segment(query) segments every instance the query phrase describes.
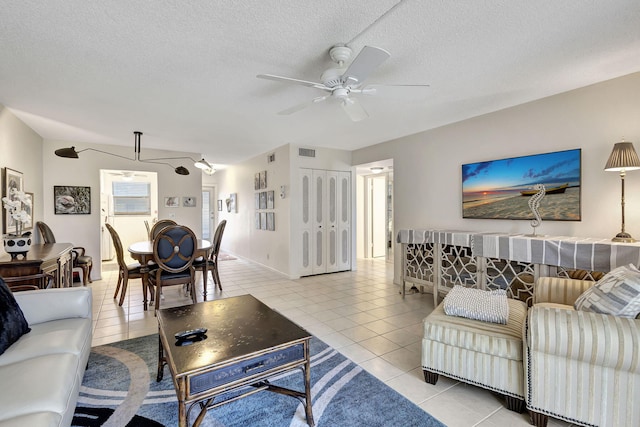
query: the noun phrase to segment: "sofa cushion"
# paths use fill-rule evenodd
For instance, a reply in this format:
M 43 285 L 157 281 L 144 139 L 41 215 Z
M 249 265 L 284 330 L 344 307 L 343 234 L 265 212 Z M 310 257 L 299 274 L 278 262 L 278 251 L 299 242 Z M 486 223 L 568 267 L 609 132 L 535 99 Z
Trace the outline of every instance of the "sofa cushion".
M 424 339 L 439 342 L 449 346 L 461 348 L 513 360 L 522 361 L 523 357 L 522 330 L 527 311 L 527 306 L 523 301 L 507 298 L 510 314 L 506 325 L 498 324 L 446 315 L 442 303 L 437 306 L 424 320 Z
M 509 316 L 509 307 L 507 303 L 506 291 L 502 289 L 488 291 L 455 285 L 448 293 L 444 299 L 444 310 L 447 315 L 457 316 L 477 320 L 502 324 L 506 324 Z
M 2 278 L 0 278 L 0 325 L 3 325 L 0 329 L 0 355 L 2 354 L 23 335 L 31 331 L 23 313 L 10 290 Z
M 91 330 L 92 324 L 87 319 L 77 318 L 70 318 L 32 325 L 30 333 L 26 335 L 8 349 L 0 358 L 0 366 L 11 364 L 16 362 L 50 354 L 70 353 L 79 357 L 87 351 L 87 347 L 91 347 Z
M 74 354 L 52 354 L 29 359 L 9 365 L 0 366 L 0 376 L 3 384 L 19 384 L 20 388 L 4 387 L 0 392 L 0 420 L 9 419 L 36 413 L 49 413 L 60 414 L 63 419 L 71 419 L 76 404 L 79 391 L 84 360 Z
M 575 309 L 585 311 L 618 316 L 623 317 L 635 318 L 640 312 L 640 271 L 632 264 L 619 267 L 609 272 L 592 287 L 579 296 L 574 305 Z

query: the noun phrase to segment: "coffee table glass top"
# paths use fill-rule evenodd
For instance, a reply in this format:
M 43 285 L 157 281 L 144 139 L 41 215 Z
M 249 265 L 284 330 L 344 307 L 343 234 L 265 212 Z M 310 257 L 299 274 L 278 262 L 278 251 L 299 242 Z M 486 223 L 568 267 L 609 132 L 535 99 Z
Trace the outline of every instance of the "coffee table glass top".
M 170 352 L 176 375 L 187 373 L 205 366 L 212 366 L 273 347 L 310 338 L 311 334 L 279 313 L 271 309 L 251 295 L 238 296 L 182 306 L 160 309 L 158 313 L 158 321 L 166 342 L 165 351 Z M 202 327 L 207 328 L 206 339 L 184 346 L 175 346 L 174 333 Z

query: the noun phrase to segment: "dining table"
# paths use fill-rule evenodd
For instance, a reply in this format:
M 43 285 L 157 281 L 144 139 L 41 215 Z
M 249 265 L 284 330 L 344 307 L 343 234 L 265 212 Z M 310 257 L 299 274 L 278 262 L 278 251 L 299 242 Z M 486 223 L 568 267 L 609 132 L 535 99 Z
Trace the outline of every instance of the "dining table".
M 128 250 L 132 258 L 138 261 L 141 265 L 140 270 L 142 274 L 143 296 L 144 310 L 146 311 L 148 307 L 147 295 L 149 286 L 149 273 L 154 266 L 155 260 L 153 248 L 154 244 L 152 240 L 133 242 L 129 247 Z M 198 239 L 197 241 L 196 258 L 201 257 L 208 257 L 213 246 L 211 241 L 203 239 Z M 208 272 L 205 265 L 204 275 L 208 274 Z

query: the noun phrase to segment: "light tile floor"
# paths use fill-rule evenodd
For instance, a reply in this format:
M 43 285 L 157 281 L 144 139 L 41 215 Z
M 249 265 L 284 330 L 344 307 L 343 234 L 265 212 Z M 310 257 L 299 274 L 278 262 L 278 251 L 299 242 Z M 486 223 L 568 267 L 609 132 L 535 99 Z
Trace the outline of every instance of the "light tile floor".
M 320 275 L 293 280 L 257 264 L 241 259 L 220 261 L 219 270 L 224 291 L 214 290 L 211 276 L 209 276 L 207 300 L 251 293 L 269 306 L 279 311 L 348 357 L 391 387 L 450 427 L 480 427 L 529 426 L 528 416 L 507 410 L 501 397 L 486 390 L 440 376 L 436 386 L 425 383 L 421 368 L 421 355 L 422 319 L 433 310 L 433 298 L 431 294 L 409 294 L 403 299 L 399 292 L 400 288 L 393 283 L 393 265 L 380 260 L 358 260 L 357 271 Z M 92 283 L 94 308 L 94 346 L 151 334 L 157 332 L 157 323 L 152 310 L 143 311 L 141 283 L 139 279 L 131 281 L 124 304 L 121 308 L 113 298 L 117 279 L 117 266 L 113 263 L 103 263 L 103 279 Z M 188 304 L 191 298 L 185 296 L 180 286 L 165 288 L 161 307 Z M 549 426 L 571 426 L 566 423 L 550 419 Z M 202 286 L 201 274 L 197 273 L 200 291 Z M 199 291 L 198 301 L 203 298 Z

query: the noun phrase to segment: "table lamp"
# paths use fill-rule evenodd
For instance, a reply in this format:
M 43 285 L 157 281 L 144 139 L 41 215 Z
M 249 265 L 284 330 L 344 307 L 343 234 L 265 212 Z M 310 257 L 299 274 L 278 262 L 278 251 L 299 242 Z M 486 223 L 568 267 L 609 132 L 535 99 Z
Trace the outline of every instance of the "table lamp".
M 625 232 L 625 203 L 624 186 L 626 172 L 628 171 L 640 169 L 640 160 L 635 150 L 632 142 L 625 142 L 624 139 L 620 142 L 615 144 L 604 169 L 606 171 L 615 171 L 620 173 L 621 181 L 621 210 L 622 214 L 621 231 L 611 240 L 615 242 L 634 242 L 636 241 L 630 234 Z

